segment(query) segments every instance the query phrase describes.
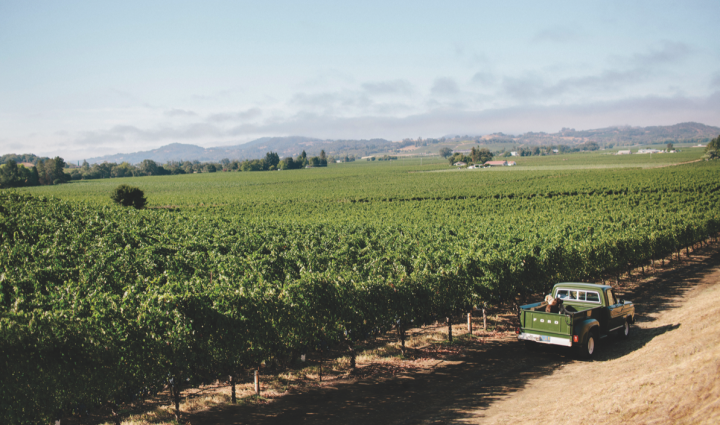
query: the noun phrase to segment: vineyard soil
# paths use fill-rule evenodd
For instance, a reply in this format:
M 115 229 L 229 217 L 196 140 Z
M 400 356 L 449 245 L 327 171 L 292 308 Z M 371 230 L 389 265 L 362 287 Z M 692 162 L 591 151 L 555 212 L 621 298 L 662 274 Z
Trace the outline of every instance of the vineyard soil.
M 617 291 L 635 302 L 638 309 L 638 320 L 630 340 L 622 342 L 613 338 L 604 341 L 596 358 L 592 362 L 577 361 L 564 350 L 551 348 L 535 353 L 527 353 L 511 333 L 498 334 L 495 338 L 468 338 L 456 346 L 425 346 L 412 351 L 419 361 L 361 362 L 357 377 L 338 376 L 325 383 L 287 392 L 266 394 L 263 402 L 237 406 L 219 405 L 191 415 L 187 418 L 191 424 L 376 423 L 425 424 L 442 423 L 504 423 L 521 421 L 525 423 L 621 423 L 716 423 L 720 418 L 720 386 L 717 379 L 720 368 L 720 326 L 715 318 L 720 304 L 720 246 L 715 245 L 682 258 L 681 264 L 668 264 L 647 277 L 637 270 L 632 277 L 621 280 Z M 557 397 L 568 388 L 575 388 L 582 381 L 583 391 L 573 391 L 573 404 Z M 227 392 L 227 387 L 221 386 L 204 391 Z M 462 332 L 459 325 L 453 332 Z

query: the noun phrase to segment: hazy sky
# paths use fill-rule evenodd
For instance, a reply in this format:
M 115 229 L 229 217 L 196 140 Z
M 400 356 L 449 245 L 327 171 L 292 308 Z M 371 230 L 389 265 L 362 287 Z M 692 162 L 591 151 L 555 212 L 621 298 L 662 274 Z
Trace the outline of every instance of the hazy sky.
M 350 2 L 130 1 L 0 1 L 0 154 L 29 152 L 78 159 L 110 153 L 144 150 L 175 142 L 212 146 L 243 143 L 262 136 L 299 135 L 324 138 L 373 138 L 437 137 L 448 134 L 519 133 L 529 131 L 557 132 L 562 127 L 585 129 L 616 125 L 668 125 L 691 120 L 720 127 L 720 1 L 577 2 L 499 1 L 437 2 Z

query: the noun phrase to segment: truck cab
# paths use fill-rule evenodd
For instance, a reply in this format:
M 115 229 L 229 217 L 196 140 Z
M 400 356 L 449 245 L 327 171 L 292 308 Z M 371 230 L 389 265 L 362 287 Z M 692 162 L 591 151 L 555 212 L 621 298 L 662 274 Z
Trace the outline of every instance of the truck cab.
M 521 306 L 519 315 L 520 325 L 518 332 L 518 339 L 524 341 L 531 349 L 538 344 L 560 345 L 573 348 L 583 357 L 589 357 L 594 354 L 597 341 L 613 333 L 617 333 L 621 338 L 629 337 L 630 325 L 635 321 L 635 309 L 632 302 L 616 298 L 611 286 L 586 283 L 564 282 L 555 285 L 550 295 L 554 298 L 562 300 L 563 310 L 558 313 L 546 312 L 547 303 L 543 302 Z

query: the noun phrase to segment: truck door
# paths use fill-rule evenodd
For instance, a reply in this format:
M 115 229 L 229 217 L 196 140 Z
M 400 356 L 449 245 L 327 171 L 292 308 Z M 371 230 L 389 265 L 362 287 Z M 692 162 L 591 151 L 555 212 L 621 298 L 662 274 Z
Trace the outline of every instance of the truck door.
M 609 319 L 608 331 L 619 327 L 623 325 L 624 321 L 623 308 L 623 304 L 617 304 L 617 300 L 614 295 L 611 289 L 606 290 L 608 303 Z

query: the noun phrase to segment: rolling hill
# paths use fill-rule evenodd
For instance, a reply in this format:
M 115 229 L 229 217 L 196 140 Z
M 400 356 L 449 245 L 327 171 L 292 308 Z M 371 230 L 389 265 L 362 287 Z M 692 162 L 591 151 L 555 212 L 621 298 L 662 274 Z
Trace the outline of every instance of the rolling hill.
M 720 128 L 692 122 L 668 126 L 634 127 L 627 126 L 578 131 L 574 129 L 564 128 L 558 133 L 530 132 L 520 135 L 509 135 L 498 133 L 480 136 L 447 136 L 437 139 L 407 139 L 395 142 L 384 139 L 356 140 L 325 140 L 300 136 L 278 137 L 265 137 L 243 144 L 205 148 L 190 144 L 173 143 L 151 150 L 132 153 L 122 153 L 92 158 L 86 160 L 90 163 L 112 162 L 116 163 L 127 162 L 136 164 L 146 159 L 150 159 L 160 163 L 171 161 L 199 161 L 203 162 L 218 161 L 224 158 L 239 160 L 261 158 L 268 152 L 276 152 L 282 157 L 297 155 L 304 150 L 310 155 L 318 155 L 322 149 L 329 155 L 340 156 L 351 155 L 360 156 L 390 153 L 394 154 L 401 153 L 419 154 L 436 153 L 441 146 L 453 148 L 473 142 L 482 145 L 524 146 L 543 145 L 574 145 L 589 142 L 595 142 L 602 146 L 623 146 L 673 142 L 705 143 L 720 134 Z

